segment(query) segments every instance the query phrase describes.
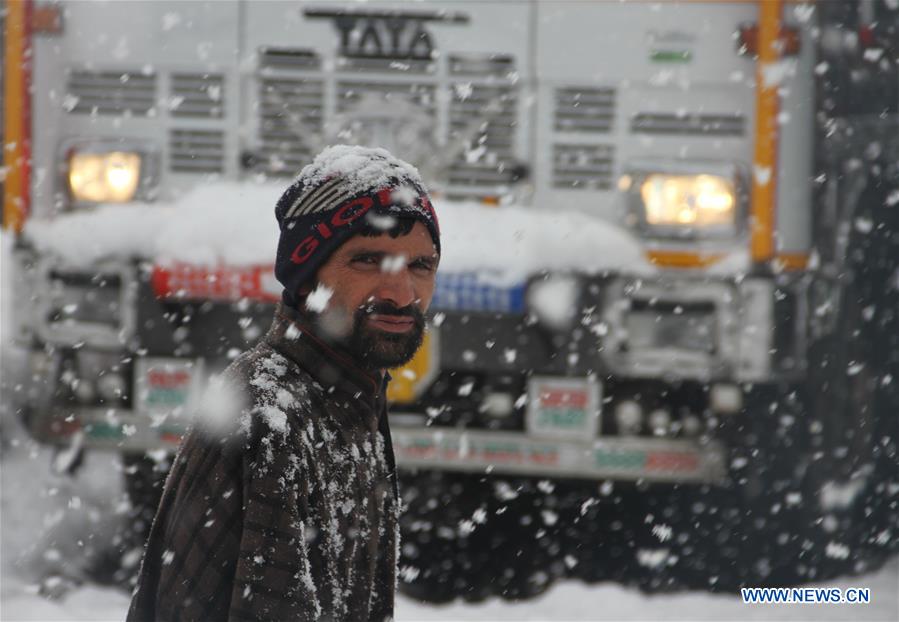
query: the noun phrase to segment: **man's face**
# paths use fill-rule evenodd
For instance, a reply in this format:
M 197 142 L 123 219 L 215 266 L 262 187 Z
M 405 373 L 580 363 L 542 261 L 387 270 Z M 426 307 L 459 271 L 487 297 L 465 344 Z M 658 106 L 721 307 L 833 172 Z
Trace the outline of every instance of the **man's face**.
M 314 310 L 321 310 L 321 327 L 332 337 L 344 342 L 363 366 L 370 369 L 385 369 L 399 366 L 409 361 L 423 341 L 424 317 L 433 296 L 438 257 L 426 225 L 416 221 L 408 234 L 394 238 L 386 233 L 375 237 L 356 235 L 340 246 L 317 272 L 317 282 L 332 293 L 321 309 L 316 309 L 315 299 L 319 292 L 313 292 L 307 305 Z

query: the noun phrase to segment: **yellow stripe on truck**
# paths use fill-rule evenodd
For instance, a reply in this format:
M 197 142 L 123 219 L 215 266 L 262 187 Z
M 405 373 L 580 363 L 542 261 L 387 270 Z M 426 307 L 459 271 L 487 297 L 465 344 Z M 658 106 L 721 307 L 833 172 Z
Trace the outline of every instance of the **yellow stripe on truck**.
M 686 251 L 648 250 L 646 254 L 647 259 L 654 265 L 661 267 L 672 268 L 704 268 L 714 264 L 724 257 L 724 253 L 706 253 Z
M 808 253 L 779 253 L 773 262 L 776 270 L 781 272 L 790 271 L 800 271 L 808 269 L 809 259 Z
M 777 118 L 779 109 L 778 85 L 774 77 L 777 73 L 774 69 L 781 58 L 778 43 L 781 30 L 782 0 L 760 0 L 759 5 L 759 50 L 756 74 L 756 120 L 751 211 L 751 257 L 755 263 L 767 262 L 774 256 L 775 200 L 776 195 L 778 134 Z
M 22 228 L 29 208 L 30 182 L 30 96 L 28 88 L 30 80 L 30 28 L 31 0 L 10 0 L 5 3 L 6 13 L 4 24 L 4 74 L 3 87 L 4 91 L 3 164 L 3 227 L 19 232 Z

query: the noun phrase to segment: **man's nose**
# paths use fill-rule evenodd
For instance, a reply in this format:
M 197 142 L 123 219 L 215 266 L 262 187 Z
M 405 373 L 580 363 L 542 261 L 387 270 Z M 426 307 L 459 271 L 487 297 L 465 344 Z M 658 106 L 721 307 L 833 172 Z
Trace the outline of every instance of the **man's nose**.
M 386 271 L 381 273 L 381 278 L 375 294 L 376 299 L 389 302 L 398 308 L 403 308 L 415 302 L 416 296 L 410 272 L 406 268 L 396 271 L 388 272 Z

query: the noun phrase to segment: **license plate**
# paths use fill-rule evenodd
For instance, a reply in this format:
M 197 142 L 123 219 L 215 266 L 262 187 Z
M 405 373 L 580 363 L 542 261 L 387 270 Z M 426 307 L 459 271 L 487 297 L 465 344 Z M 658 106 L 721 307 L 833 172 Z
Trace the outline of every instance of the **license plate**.
M 601 384 L 596 378 L 566 378 L 537 376 L 530 379 L 528 390 L 528 402 L 526 418 L 528 434 L 535 437 L 560 438 L 584 440 L 594 438 L 598 432 L 601 413 Z
M 142 358 L 136 362 L 136 411 L 151 415 L 173 415 L 177 417 L 189 410 L 195 405 L 201 386 L 203 373 L 202 362 L 189 359 L 165 358 Z

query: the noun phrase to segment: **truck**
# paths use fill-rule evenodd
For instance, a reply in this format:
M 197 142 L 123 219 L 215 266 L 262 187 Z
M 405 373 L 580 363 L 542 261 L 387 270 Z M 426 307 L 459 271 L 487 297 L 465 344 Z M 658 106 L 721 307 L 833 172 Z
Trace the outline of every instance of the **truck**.
M 30 351 L 24 381 L 15 393 L 18 413 L 35 439 L 59 447 L 58 467 L 74 468 L 84 450 L 122 453 L 136 533 L 145 533 L 166 468 L 208 380 L 263 335 L 281 292 L 271 272 L 277 232 L 272 212 L 279 191 L 326 143 L 381 145 L 417 165 L 432 188 L 444 229 L 444 251 L 426 342 L 411 363 L 393 372 L 391 422 L 405 503 L 400 571 L 404 590 L 426 600 L 532 597 L 560 576 L 620 580 L 635 567 L 645 586 L 697 585 L 719 589 L 826 577 L 824 567 L 864 569 L 896 549 L 897 263 L 899 112 L 895 2 L 836 3 L 658 1 L 351 2 L 343 1 L 140 3 L 17 0 L 5 4 L 4 225 L 16 231 L 15 339 Z

